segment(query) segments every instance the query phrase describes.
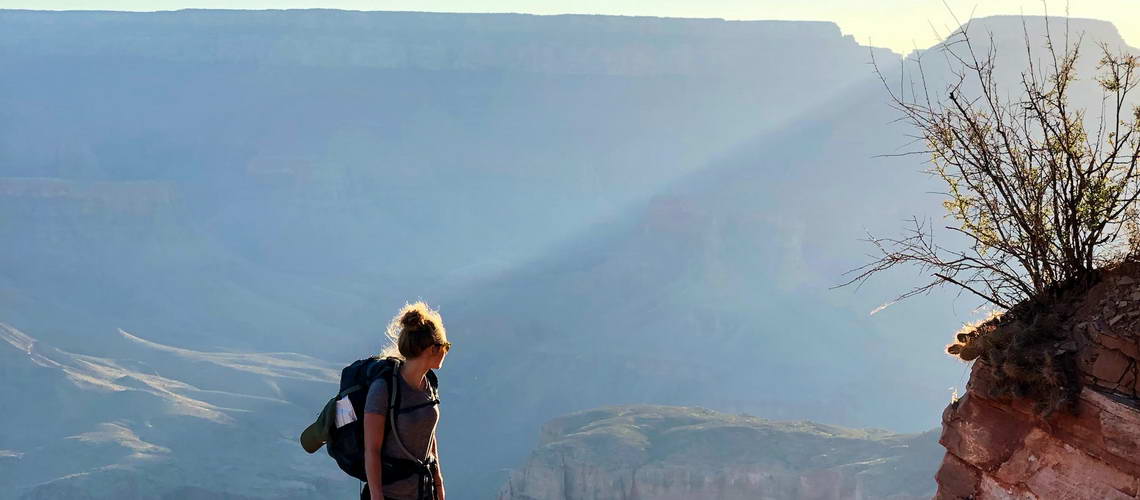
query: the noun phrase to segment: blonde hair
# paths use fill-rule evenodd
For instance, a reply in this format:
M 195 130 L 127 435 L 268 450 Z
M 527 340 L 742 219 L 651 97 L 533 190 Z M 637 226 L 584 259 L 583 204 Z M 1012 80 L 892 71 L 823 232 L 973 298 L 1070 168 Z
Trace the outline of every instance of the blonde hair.
M 386 333 L 389 343 L 381 352 L 381 357 L 395 357 L 406 360 L 417 357 L 432 346 L 446 342 L 446 334 L 440 314 L 425 303 L 423 301 L 407 304 L 395 315 L 387 326 Z

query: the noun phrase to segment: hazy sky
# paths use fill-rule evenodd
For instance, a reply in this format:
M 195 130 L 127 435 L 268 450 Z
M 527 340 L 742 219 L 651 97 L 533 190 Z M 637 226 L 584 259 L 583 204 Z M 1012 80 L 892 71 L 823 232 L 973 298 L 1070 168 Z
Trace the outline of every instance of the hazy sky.
M 777 0 L 76 0 L 0 0 L 0 8 L 43 9 L 163 10 L 187 8 L 237 8 L 246 9 L 297 8 L 334 8 L 360 10 L 402 10 L 456 12 L 521 12 L 539 14 L 571 13 L 684 17 L 713 17 L 729 19 L 774 19 L 827 20 L 836 22 L 845 33 L 854 35 L 859 42 L 888 47 L 904 53 L 915 47 L 927 47 L 936 41 L 931 25 L 943 33 L 956 26 L 942 0 L 817 0 L 799 1 Z M 1070 7 L 1071 16 L 1112 20 L 1132 47 L 1140 46 L 1140 0 L 1073 0 Z M 1042 0 L 945 0 L 964 21 L 973 10 L 975 16 L 1002 14 L 1040 14 L 1045 11 Z M 1062 15 L 1066 7 L 1065 1 L 1048 1 L 1051 14 Z

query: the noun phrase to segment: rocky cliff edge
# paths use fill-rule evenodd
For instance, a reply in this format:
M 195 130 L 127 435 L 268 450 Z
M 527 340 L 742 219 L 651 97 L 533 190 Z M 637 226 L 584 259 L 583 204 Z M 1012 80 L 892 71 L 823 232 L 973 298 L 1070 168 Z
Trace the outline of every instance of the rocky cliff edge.
M 977 357 L 965 395 L 945 410 L 940 441 L 947 451 L 936 479 L 939 486 L 936 500 L 965 499 L 1140 499 L 1140 378 L 1137 373 L 1140 356 L 1140 266 L 1131 263 L 1110 271 L 1091 289 L 1060 303 L 1054 310 L 1064 310 L 1064 319 L 1053 324 L 1044 322 L 1049 327 L 1030 349 L 1046 356 L 1009 356 L 1014 349 L 1026 350 L 1015 342 L 999 347 L 1005 355 Z M 1016 325 L 1002 325 L 980 335 L 1016 338 Z M 1036 363 L 1043 376 L 1027 385 L 1010 380 L 1026 380 L 1024 374 Z M 960 348 L 969 353 L 972 339 Z M 1067 371 L 1073 371 L 1073 377 L 1062 376 Z M 1048 391 L 1048 386 L 1067 386 Z M 1061 402 L 1044 400 L 1052 396 Z

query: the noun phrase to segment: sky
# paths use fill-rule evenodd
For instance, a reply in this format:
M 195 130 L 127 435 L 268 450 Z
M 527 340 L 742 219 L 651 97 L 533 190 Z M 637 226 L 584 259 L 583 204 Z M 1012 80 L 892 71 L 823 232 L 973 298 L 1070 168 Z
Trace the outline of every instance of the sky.
M 927 48 L 938 41 L 935 31 L 945 34 L 958 25 L 950 11 L 964 21 L 972 14 L 977 17 L 1001 14 L 1039 15 L 1045 13 L 1046 2 L 1035 0 L 818 0 L 799 1 L 777 0 L 261 0 L 0 0 L 0 8 L 59 10 L 116 10 L 147 11 L 192 8 L 265 9 L 321 8 L 450 12 L 517 12 L 539 14 L 558 14 L 562 13 L 717 18 L 740 20 L 768 19 L 836 21 L 844 33 L 852 35 L 861 43 L 890 48 L 904 54 L 915 48 Z M 1073 0 L 1068 7 L 1070 16 L 1108 20 L 1114 23 L 1131 46 L 1140 48 L 1140 0 Z M 1047 2 L 1050 15 L 1064 15 L 1067 2 L 1052 0 Z

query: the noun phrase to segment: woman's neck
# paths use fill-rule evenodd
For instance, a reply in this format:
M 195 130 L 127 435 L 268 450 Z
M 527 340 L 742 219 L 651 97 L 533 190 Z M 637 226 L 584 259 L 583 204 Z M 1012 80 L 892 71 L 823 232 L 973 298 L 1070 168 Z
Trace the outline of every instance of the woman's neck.
M 424 389 L 424 382 L 426 374 L 429 370 L 426 360 L 422 357 L 411 359 L 405 361 L 401 370 L 401 375 L 408 384 L 413 387 L 420 390 Z

